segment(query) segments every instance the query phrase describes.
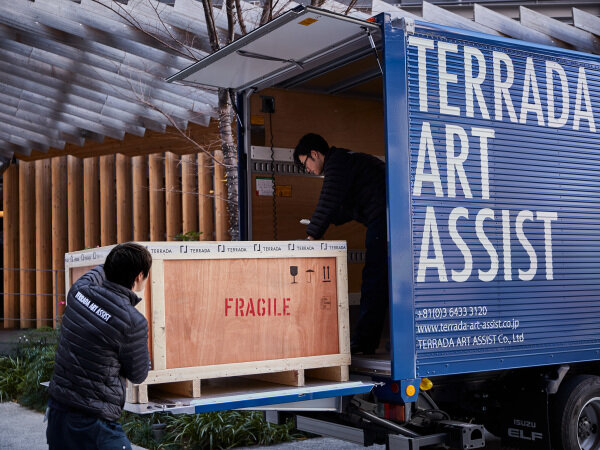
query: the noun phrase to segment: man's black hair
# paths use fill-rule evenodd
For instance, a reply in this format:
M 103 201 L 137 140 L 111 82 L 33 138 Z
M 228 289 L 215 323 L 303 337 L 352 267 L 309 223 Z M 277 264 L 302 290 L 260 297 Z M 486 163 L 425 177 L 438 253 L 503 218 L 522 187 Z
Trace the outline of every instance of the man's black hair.
M 310 154 L 311 150 L 315 150 L 320 153 L 324 155 L 328 152 L 330 147 L 325 139 L 321 136 L 317 134 L 313 133 L 308 133 L 301 138 L 298 143 L 294 151 L 294 155 L 293 155 L 295 163 L 300 166 L 303 164 L 300 162 L 299 155 L 307 156 Z
M 104 265 L 104 270 L 107 280 L 123 286 L 129 289 L 133 287 L 136 277 L 142 272 L 145 279 L 147 277 L 152 264 L 152 258 L 150 252 L 144 247 L 138 244 L 132 242 L 128 242 L 117 245 L 111 250 L 106 259 Z

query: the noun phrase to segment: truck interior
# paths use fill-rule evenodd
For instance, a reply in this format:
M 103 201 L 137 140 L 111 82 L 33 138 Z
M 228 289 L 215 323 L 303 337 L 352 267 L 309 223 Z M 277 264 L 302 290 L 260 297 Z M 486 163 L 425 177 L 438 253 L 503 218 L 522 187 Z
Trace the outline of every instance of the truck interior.
M 246 185 L 241 196 L 242 238 L 249 240 L 293 240 L 306 238 L 305 226 L 299 221 L 310 218 L 318 200 L 323 178 L 306 174 L 303 169 L 295 166 L 292 155 L 298 140 L 306 133 L 320 133 L 333 146 L 374 155 L 385 161 L 384 106 L 380 24 L 306 7 L 300 7 L 285 14 L 175 75 L 170 80 L 230 89 L 238 94 L 238 111 L 239 123 L 238 144 L 247 179 L 239 182 Z M 365 227 L 356 221 L 339 226 L 330 226 L 323 238 L 327 240 L 346 240 L 348 248 L 348 284 L 351 326 L 358 312 L 365 245 Z M 385 330 L 375 355 L 352 359 L 356 369 L 369 371 L 370 365 L 378 372 L 390 373 L 389 330 Z
M 317 204 L 322 184 L 322 177 L 306 174 L 303 169 L 294 165 L 292 153 L 299 139 L 306 133 L 317 133 L 324 137 L 329 145 L 374 155 L 385 161 L 384 107 L 380 47 L 376 31 L 367 31 L 358 27 L 355 43 L 349 53 L 343 51 L 344 43 L 339 45 L 333 59 L 282 78 L 270 86 L 252 92 L 249 96 L 249 132 L 245 142 L 249 157 L 247 164 L 247 240 L 287 240 L 304 239 L 306 235 L 305 226 L 299 221 L 310 218 Z M 351 330 L 358 315 L 362 274 L 365 254 L 365 227 L 356 221 L 339 226 L 331 225 L 324 236 L 324 240 L 345 240 L 348 246 L 348 284 Z M 377 352 L 372 355 L 354 356 L 352 371 L 390 375 L 389 328 L 386 324 Z M 324 38 L 320 45 L 331 46 L 331 40 Z M 255 46 L 252 53 L 264 54 L 262 49 Z M 320 48 L 313 53 L 325 51 Z M 269 184 L 274 183 L 275 191 Z
M 385 160 L 384 110 L 379 25 L 306 7 L 290 11 L 176 75 L 170 80 L 228 89 L 237 94 L 238 138 L 241 171 L 240 188 L 240 205 L 241 239 L 254 241 L 302 240 L 306 238 L 305 225 L 299 222 L 309 218 L 317 204 L 323 177 L 308 175 L 293 163 L 293 150 L 300 137 L 309 132 L 321 134 L 330 145 L 371 154 Z M 127 409 L 140 413 L 154 412 L 160 409 L 176 412 L 201 412 L 261 405 L 278 410 L 309 410 L 341 410 L 341 396 L 369 391 L 374 384 L 362 375 L 372 373 L 385 376 L 390 374 L 389 330 L 385 329 L 377 354 L 353 358 L 352 375 L 348 383 L 310 383 L 301 388 L 267 385 L 257 380 L 253 398 L 247 398 L 248 381 L 244 380 L 236 391 L 236 380 L 226 379 L 228 387 L 214 386 L 214 394 L 203 390 L 203 400 L 191 402 L 171 397 L 163 397 L 147 405 L 128 405 Z M 346 241 L 348 250 L 348 285 L 351 325 L 358 312 L 366 228 L 359 223 L 351 222 L 341 226 L 330 226 L 322 239 Z M 295 405 L 294 399 L 312 401 Z M 297 46 L 299 38 L 304 45 Z

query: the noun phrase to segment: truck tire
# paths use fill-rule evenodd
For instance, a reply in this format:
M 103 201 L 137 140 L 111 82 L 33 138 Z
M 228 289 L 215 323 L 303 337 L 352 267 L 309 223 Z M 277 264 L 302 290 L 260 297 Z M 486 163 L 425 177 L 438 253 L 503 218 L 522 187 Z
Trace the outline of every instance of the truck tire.
M 600 448 L 600 377 L 589 375 L 577 375 L 562 384 L 556 396 L 553 410 L 555 435 L 554 440 L 554 449 L 571 450 L 591 450 Z

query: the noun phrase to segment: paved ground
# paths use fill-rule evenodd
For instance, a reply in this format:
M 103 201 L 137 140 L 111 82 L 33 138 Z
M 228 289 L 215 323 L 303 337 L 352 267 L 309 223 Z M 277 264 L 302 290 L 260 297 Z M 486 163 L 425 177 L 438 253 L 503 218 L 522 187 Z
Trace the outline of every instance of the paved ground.
M 12 402 L 0 403 L 0 449 L 21 450 L 48 450 L 45 434 L 46 430 L 46 423 L 43 422 L 44 414 L 26 408 Z M 134 450 L 143 450 L 141 447 L 133 446 Z

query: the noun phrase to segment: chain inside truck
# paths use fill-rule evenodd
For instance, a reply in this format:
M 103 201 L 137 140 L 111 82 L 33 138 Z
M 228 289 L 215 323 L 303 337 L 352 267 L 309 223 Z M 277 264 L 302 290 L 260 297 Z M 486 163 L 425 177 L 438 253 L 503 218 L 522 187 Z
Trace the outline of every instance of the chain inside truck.
M 309 7 L 300 7 L 285 14 L 171 78 L 235 91 L 240 165 L 241 235 L 248 240 L 298 239 L 305 235 L 300 219 L 309 218 L 318 198 L 321 179 L 303 174 L 293 163 L 290 150 L 305 132 L 321 133 L 330 144 L 380 156 L 386 162 L 390 301 L 389 328 L 375 355 L 352 356 L 351 379 L 364 381 L 371 392 L 350 394 L 332 388 L 316 403 L 292 397 L 259 403 L 227 404 L 222 408 L 263 406 L 274 422 L 294 414 L 298 428 L 365 444 L 386 443 L 390 449 L 413 449 L 444 444 L 456 449 L 484 447 L 486 429 L 516 448 L 591 449 L 600 448 L 600 297 L 600 139 L 600 58 L 593 55 L 405 19 L 393 20 L 384 14 L 366 22 Z M 359 289 L 364 229 L 355 223 L 331 228 L 324 238 L 347 240 L 350 300 Z

